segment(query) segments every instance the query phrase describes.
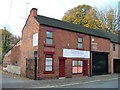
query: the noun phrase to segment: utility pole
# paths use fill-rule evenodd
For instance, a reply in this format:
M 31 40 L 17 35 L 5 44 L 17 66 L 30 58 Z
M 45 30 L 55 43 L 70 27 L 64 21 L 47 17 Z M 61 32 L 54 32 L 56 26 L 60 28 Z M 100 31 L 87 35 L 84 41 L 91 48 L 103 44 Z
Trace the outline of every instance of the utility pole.
M 25 17 L 18 17 L 25 20 L 26 20 L 28 16 L 27 15 L 28 6 L 30 3 L 26 0 L 25 5 L 26 3 L 25 15 Z
M 27 2 L 27 0 L 26 1 L 26 14 L 25 18 L 27 18 L 27 16 L 28 4 L 29 4 L 31 3 Z

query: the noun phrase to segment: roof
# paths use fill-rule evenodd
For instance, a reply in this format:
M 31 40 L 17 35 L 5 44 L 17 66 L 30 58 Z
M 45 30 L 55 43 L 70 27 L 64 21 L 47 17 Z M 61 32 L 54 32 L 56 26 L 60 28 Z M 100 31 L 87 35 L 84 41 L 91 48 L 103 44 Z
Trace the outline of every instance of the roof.
M 118 39 L 118 35 L 117 34 L 113 34 L 109 32 L 107 32 L 103 30 L 98 29 L 94 29 L 82 26 L 78 24 L 71 23 L 64 21 L 59 20 L 52 18 L 51 18 L 44 16 L 38 15 L 34 17 L 39 23 L 40 25 L 44 25 L 53 27 L 62 29 L 75 32 L 81 33 L 93 36 L 95 36 L 103 38 L 110 39 L 112 43 L 113 42 L 116 43 L 120 43 L 120 39 Z

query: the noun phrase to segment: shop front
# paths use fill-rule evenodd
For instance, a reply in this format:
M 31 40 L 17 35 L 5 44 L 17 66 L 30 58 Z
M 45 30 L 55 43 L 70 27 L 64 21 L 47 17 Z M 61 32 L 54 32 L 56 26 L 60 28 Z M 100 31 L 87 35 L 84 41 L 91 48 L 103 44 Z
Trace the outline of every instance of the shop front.
M 73 49 L 63 49 L 63 58 L 60 58 L 59 61 L 59 77 L 66 77 L 67 75 L 71 75 L 71 77 L 88 76 L 89 72 L 89 65 L 90 55 L 90 51 L 77 50 Z

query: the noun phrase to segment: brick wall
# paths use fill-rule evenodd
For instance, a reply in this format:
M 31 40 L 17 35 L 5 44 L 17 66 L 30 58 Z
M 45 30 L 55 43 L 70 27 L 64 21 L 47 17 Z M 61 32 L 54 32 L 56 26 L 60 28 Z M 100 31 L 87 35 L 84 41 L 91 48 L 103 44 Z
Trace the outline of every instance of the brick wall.
M 39 53 L 39 57 L 38 64 L 39 62 L 38 67 L 39 65 L 38 70 L 38 76 L 44 79 L 45 78 L 50 78 L 50 77 L 54 78 L 58 78 L 59 76 L 59 57 L 63 57 L 63 50 L 64 48 L 69 49 L 78 49 L 77 46 L 78 40 L 77 42 L 78 38 L 77 34 L 76 32 L 72 32 L 56 28 L 48 27 L 46 28 L 54 29 L 54 42 L 55 48 L 51 47 L 45 47 L 46 34 L 46 30 L 41 29 L 47 27 L 42 25 L 40 26 L 41 30 L 40 28 L 39 41 L 39 48 L 38 46 Z M 54 73 L 52 74 L 44 74 L 45 60 L 45 56 L 44 51 L 53 52 L 55 52 L 54 57 L 54 64 L 53 69 L 54 67 Z M 65 70 L 66 77 L 72 77 L 72 59 L 66 59 L 65 62 L 66 65 Z M 83 40 L 84 40 L 83 43 L 84 47 L 83 49 L 87 51 L 91 50 L 90 49 L 89 47 L 90 45 L 89 41 L 90 39 L 88 35 L 84 35 Z M 75 75 L 78 76 L 83 76 L 81 75 Z M 74 74 L 73 77 L 75 76 Z M 89 67 L 88 68 L 89 70 Z
M 11 58 L 10 60 L 11 56 L 11 50 L 4 56 L 3 63 L 3 67 L 7 67 L 8 64 L 11 64 Z
M 27 21 L 25 26 L 22 32 L 22 39 L 21 54 L 21 74 L 25 76 L 26 74 L 26 59 L 29 58 L 34 58 L 34 51 L 37 51 L 38 50 L 38 46 L 33 46 L 33 34 L 38 33 L 39 29 L 39 26 L 36 20 L 32 17 L 27 20 L 29 21 Z
M 16 44 L 4 57 L 3 64 L 4 68 L 5 67 L 10 64 L 18 66 L 20 66 L 21 54 L 21 47 L 20 49 L 21 45 Z M 18 43 L 19 43 L 19 42 L 18 41 Z
M 110 58 L 108 59 L 110 59 L 109 63 L 110 67 L 109 65 L 110 70 L 109 71 L 110 73 L 114 73 L 114 71 L 113 68 L 114 70 L 113 65 L 113 60 L 116 59 L 120 59 L 120 52 L 119 54 L 120 50 L 120 44 L 114 43 L 110 43 Z M 115 44 L 115 51 L 113 51 L 113 44 Z
M 12 48 L 11 53 L 11 59 L 10 57 L 11 61 L 11 64 L 14 65 L 20 66 L 21 53 L 20 46 L 21 45 L 17 46 L 16 46 Z
M 91 44 L 92 48 L 91 49 L 92 51 L 103 52 L 110 52 L 110 40 L 108 39 L 106 39 L 98 37 L 93 36 L 91 37 L 93 41 L 91 42 L 92 46 Z

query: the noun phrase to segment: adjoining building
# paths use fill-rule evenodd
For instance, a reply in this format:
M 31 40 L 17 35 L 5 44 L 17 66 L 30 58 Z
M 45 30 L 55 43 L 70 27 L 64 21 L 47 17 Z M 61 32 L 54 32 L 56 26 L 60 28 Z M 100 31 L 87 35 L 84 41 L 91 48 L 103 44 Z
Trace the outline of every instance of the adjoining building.
M 22 31 L 22 35 L 20 47 L 20 54 L 15 54 L 16 50 L 13 54 L 17 56 L 15 57 L 14 58 L 11 51 L 11 58 L 12 56 L 11 62 L 14 60 L 19 60 L 21 71 L 21 75 L 26 76 L 30 78 L 37 79 L 62 78 L 61 77 L 67 78 L 76 77 L 95 75 L 99 75 L 111 73 L 120 73 L 120 57 L 118 53 L 119 51 L 120 53 L 120 40 L 118 39 L 118 35 L 107 32 L 103 30 L 100 30 L 84 27 L 83 26 L 55 19 L 39 15 L 37 15 L 37 9 L 35 8 L 31 9 L 30 14 Z M 5 58 L 4 63 L 6 60 Z

